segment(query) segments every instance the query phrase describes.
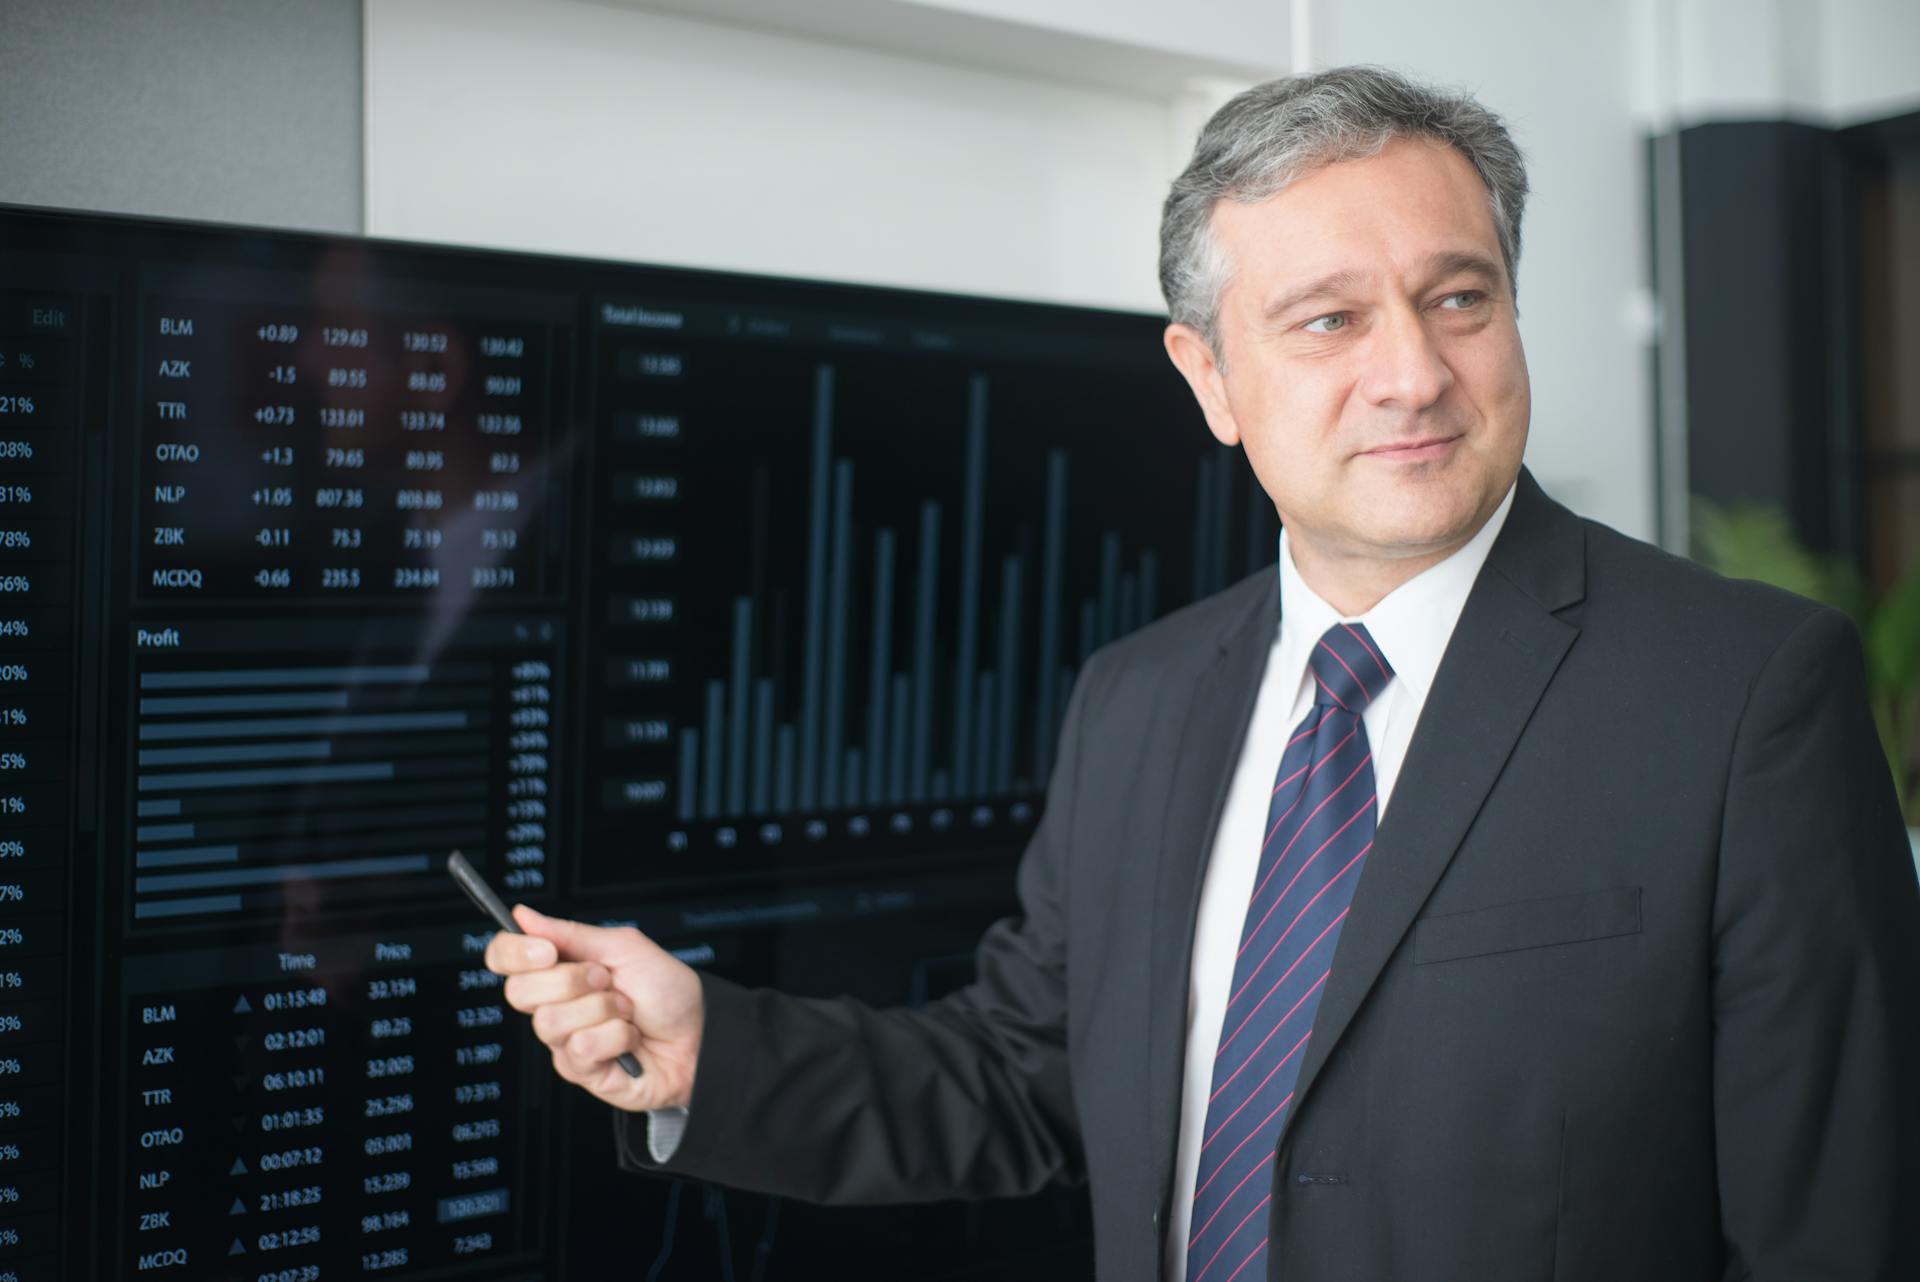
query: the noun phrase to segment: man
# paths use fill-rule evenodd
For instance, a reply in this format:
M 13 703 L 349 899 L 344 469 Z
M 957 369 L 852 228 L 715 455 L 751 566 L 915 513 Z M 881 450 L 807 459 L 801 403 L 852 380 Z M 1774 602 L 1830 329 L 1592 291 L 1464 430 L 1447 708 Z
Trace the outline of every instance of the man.
M 1352 67 L 1257 86 L 1215 115 L 1166 205 L 1162 253 L 1169 350 L 1223 444 L 1241 444 L 1285 524 L 1279 566 L 1112 645 L 1090 661 L 1074 695 L 1043 819 L 1019 871 L 1023 915 L 987 933 L 974 986 L 918 1012 L 790 998 L 693 973 L 635 932 L 600 930 L 517 910 L 530 938 L 496 937 L 488 954 L 565 1077 L 619 1108 L 628 1161 L 810 1200 L 856 1202 L 1023 1193 L 1058 1179 L 1090 1179 L 1099 1275 L 1105 1280 L 1880 1279 L 1920 1277 L 1920 898 L 1865 702 L 1859 646 L 1843 617 L 1788 594 L 1725 580 L 1569 514 L 1520 467 L 1531 403 L 1513 299 L 1526 177 L 1505 128 L 1475 102 Z M 624 1050 L 647 1067 L 635 1081 L 611 1063 Z

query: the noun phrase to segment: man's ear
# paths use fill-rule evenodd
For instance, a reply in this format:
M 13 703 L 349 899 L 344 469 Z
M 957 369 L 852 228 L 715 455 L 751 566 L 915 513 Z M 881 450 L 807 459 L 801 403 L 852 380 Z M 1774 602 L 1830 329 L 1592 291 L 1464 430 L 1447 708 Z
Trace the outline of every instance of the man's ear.
M 1225 391 L 1224 378 L 1211 347 L 1202 334 L 1191 326 L 1177 322 L 1168 324 L 1164 332 L 1163 342 L 1169 358 L 1186 380 L 1201 408 L 1211 432 L 1221 443 L 1230 446 L 1239 444 L 1241 435 Z

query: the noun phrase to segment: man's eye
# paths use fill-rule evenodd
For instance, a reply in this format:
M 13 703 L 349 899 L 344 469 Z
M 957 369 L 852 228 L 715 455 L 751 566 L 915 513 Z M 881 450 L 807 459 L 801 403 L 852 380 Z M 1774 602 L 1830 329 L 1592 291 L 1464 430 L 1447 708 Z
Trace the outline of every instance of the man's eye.
M 1458 310 L 1463 310 L 1478 303 L 1482 295 L 1477 291 L 1457 291 L 1444 297 L 1441 302 L 1447 303 L 1462 299 L 1468 300 Z
M 1330 314 L 1312 320 L 1302 327 L 1307 332 L 1318 334 L 1329 334 L 1345 327 L 1347 322 L 1345 316 L 1341 314 Z M 1326 328 L 1315 328 L 1325 324 Z

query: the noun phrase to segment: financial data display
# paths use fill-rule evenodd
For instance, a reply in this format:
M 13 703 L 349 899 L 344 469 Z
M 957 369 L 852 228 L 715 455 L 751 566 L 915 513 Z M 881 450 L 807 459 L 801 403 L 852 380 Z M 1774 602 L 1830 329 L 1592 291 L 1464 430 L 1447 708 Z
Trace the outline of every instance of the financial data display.
M 461 1279 L 1088 1276 L 1086 1206 L 1076 1193 L 977 1206 L 827 1209 L 616 1171 L 607 1110 L 564 1086 L 480 959 L 489 933 L 443 873 L 458 847 L 507 897 L 586 920 L 637 924 L 692 964 L 793 992 L 923 1004 L 969 981 L 972 941 L 1011 906 L 1012 867 L 1038 817 L 1068 692 L 1091 651 L 1271 561 L 1276 526 L 1235 455 L 1213 446 L 1148 317 L 745 276 L 0 209 L 0 1279 Z

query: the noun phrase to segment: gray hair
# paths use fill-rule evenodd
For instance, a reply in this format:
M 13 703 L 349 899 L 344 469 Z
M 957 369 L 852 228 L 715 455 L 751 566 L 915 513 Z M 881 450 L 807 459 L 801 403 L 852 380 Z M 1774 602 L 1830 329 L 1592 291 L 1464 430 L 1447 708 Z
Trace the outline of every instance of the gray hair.
M 1394 138 L 1432 138 L 1458 149 L 1474 167 L 1485 185 L 1510 285 L 1514 290 L 1528 186 L 1523 159 L 1502 120 L 1465 94 L 1443 91 L 1378 67 L 1354 66 L 1271 80 L 1240 93 L 1218 110 L 1201 130 L 1190 164 L 1175 180 L 1163 208 L 1160 237 L 1160 281 L 1171 319 L 1200 331 L 1219 360 L 1218 308 L 1233 268 L 1211 231 L 1211 214 L 1219 199 L 1256 204 L 1310 172 L 1338 162 L 1375 156 Z

